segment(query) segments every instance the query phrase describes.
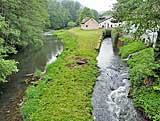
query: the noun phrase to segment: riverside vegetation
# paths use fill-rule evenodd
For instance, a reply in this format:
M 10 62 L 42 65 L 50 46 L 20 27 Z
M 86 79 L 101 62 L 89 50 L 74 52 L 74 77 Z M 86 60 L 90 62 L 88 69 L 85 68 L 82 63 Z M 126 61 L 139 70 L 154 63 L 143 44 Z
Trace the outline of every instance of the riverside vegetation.
M 57 32 L 53 33 L 59 38 L 64 41 L 64 50 L 58 58 L 56 62 L 48 66 L 47 71 L 43 79 L 38 82 L 38 84 L 30 86 L 27 90 L 27 95 L 26 93 L 25 101 L 21 109 L 22 114 L 25 121 L 31 121 L 29 120 L 38 121 L 45 121 L 43 120 L 49 121 L 53 120 L 60 121 L 70 121 L 68 120 L 76 121 L 93 121 L 91 113 L 92 109 L 91 104 L 91 98 L 93 86 L 95 84 L 96 78 L 98 75 L 98 70 L 96 66 L 96 58 L 98 53 L 95 48 L 97 46 L 100 36 L 102 36 L 102 30 L 86 31 L 81 30 L 78 28 L 73 28 L 75 29 L 55 31 Z
M 44 40 L 43 33 L 45 30 L 49 28 L 54 29 L 59 29 L 67 27 L 73 27 L 78 25 L 76 24 L 81 22 L 79 21 L 87 16 L 89 16 L 94 18 L 98 18 L 98 13 L 96 10 L 92 10 L 88 8 L 82 8 L 82 6 L 79 2 L 71 0 L 36 0 L 38 1 L 33 0 L 29 1 L 30 0 L 23 1 L 25 0 L 1 0 L 0 3 L 0 83 L 8 82 L 7 81 L 7 77 L 13 73 L 18 71 L 17 67 L 18 63 L 13 60 L 9 60 L 10 55 L 13 55 L 24 50 L 26 48 L 30 46 L 34 48 L 38 48 L 44 44 Z
M 128 0 L 130 1 L 122 0 L 117 0 L 117 2 L 114 8 L 113 14 L 114 18 L 118 21 L 124 22 L 125 20 L 125 26 L 116 30 L 119 31 L 119 34 L 115 34 L 120 36 L 122 35 L 123 37 L 119 39 L 123 41 L 123 46 L 120 50 L 120 54 L 122 58 L 126 58 L 131 54 L 137 52 L 137 53 L 132 56 L 127 62 L 130 69 L 130 74 L 131 86 L 130 95 L 133 99 L 136 108 L 142 112 L 143 112 L 144 116 L 147 120 L 160 121 L 160 28 L 159 30 L 160 24 L 160 19 L 158 16 L 160 15 L 158 11 L 160 11 L 160 4 L 159 0 Z M 142 41 L 142 35 L 146 36 L 145 41 L 144 43 L 144 38 Z M 147 31 L 151 31 L 148 34 Z M 117 37 L 118 36 L 114 36 L 113 38 Z M 127 36 L 123 36 L 124 35 L 128 35 Z
M 130 69 L 130 74 L 131 86 L 130 95 L 133 99 L 135 106 L 140 112 L 141 110 L 143 114 L 146 119 L 149 119 L 155 121 L 159 121 L 160 119 L 160 78 L 159 73 L 160 65 L 155 59 L 155 53 L 153 48 L 149 47 L 148 47 L 140 41 L 134 41 L 133 39 L 129 38 L 120 38 L 125 44 L 124 46 L 120 48 L 120 52 L 119 52 L 122 58 L 127 58 L 129 55 L 130 54 L 137 52 L 139 52 L 136 54 L 127 61 L 128 64 Z

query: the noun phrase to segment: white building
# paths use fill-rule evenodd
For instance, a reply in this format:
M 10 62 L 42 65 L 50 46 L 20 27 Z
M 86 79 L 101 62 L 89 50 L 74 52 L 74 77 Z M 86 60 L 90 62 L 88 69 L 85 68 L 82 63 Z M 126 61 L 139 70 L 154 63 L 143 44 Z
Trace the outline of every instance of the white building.
M 121 23 L 117 23 L 113 21 L 116 21 L 111 17 L 102 17 L 101 19 L 100 17 L 99 27 L 102 28 L 108 29 L 109 28 L 113 28 L 117 27 L 121 25 Z

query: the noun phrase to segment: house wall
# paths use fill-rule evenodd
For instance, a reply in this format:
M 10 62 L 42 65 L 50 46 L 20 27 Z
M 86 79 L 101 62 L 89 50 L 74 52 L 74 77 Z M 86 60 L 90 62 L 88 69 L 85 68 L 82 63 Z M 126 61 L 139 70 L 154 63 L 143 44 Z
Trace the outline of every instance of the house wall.
M 100 23 L 99 26 L 100 28 L 104 28 L 108 29 L 109 28 L 113 28 L 117 27 L 121 25 L 121 23 L 113 23 L 109 20 L 107 20 L 105 21 Z
M 85 23 L 86 24 L 81 24 L 81 29 L 88 30 L 92 30 L 99 29 L 99 25 L 98 22 L 93 19 L 90 19 L 90 20 Z

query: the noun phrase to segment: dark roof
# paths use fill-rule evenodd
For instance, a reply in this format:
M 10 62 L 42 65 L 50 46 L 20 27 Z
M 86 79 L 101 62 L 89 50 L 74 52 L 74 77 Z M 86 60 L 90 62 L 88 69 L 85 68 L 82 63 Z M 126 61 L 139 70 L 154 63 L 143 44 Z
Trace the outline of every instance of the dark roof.
M 109 19 L 113 17 L 111 16 L 103 16 L 99 18 L 99 23 L 105 22 L 104 21 Z
M 83 19 L 81 23 L 82 24 L 83 24 L 90 20 L 92 18 L 89 17 L 87 17 Z

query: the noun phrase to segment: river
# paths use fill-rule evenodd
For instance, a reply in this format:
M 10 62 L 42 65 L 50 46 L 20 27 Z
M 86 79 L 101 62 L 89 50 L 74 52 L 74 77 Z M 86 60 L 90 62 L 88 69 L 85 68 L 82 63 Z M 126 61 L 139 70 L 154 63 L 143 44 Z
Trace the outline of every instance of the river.
M 0 96 L 0 121 L 21 121 L 22 119 L 19 110 L 19 108 L 22 102 L 23 97 L 25 93 L 25 91 L 28 85 L 23 81 L 27 79 L 26 75 L 29 74 L 34 73 L 37 69 L 43 71 L 45 71 L 47 65 L 55 61 L 57 56 L 61 53 L 63 49 L 63 42 L 54 37 L 49 34 L 52 32 L 46 32 L 45 35 L 46 40 L 43 47 L 42 45 L 42 47 L 38 49 L 32 48 L 25 49 L 24 51 L 20 52 L 16 55 L 12 56 L 11 59 L 15 59 L 18 63 L 19 62 L 18 66 L 19 72 L 14 74 L 10 77 L 8 78 L 9 82 L 4 84 L 0 86 L 1 95 Z
M 102 43 L 99 54 L 97 58 L 100 74 L 95 85 L 93 94 L 92 98 L 93 112 L 92 111 L 95 121 L 143 121 L 143 119 L 136 111 L 130 98 L 128 98 L 128 94 L 130 86 L 130 83 L 128 79 L 129 77 L 129 70 L 127 66 L 118 55 L 116 49 L 114 49 L 112 43 L 111 38 L 105 38 Z

